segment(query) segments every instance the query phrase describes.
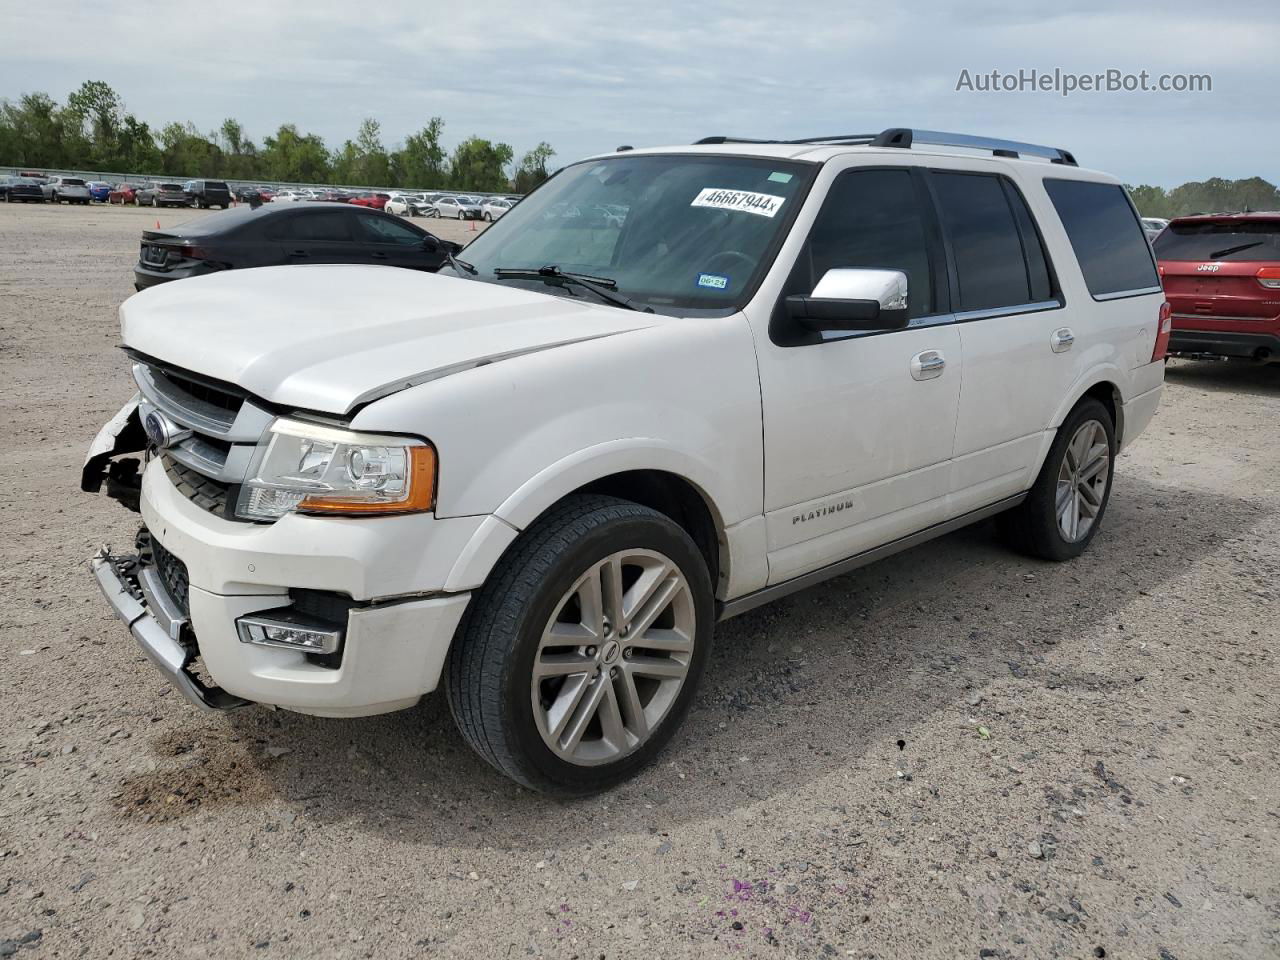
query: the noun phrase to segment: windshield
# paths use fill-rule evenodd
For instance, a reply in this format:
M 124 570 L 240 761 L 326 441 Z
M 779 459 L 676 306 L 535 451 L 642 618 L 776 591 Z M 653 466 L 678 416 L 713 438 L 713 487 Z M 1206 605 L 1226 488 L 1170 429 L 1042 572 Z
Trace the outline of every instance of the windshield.
M 1182 223 L 1174 222 L 1163 231 L 1153 244 L 1158 260 L 1190 261 L 1261 261 L 1280 260 L 1280 219 L 1247 221 L 1193 221 Z
M 554 265 L 564 271 L 614 280 L 618 292 L 656 311 L 677 314 L 690 310 L 723 311 L 742 307 L 774 257 L 818 166 L 777 159 L 688 154 L 684 155 L 625 155 L 581 163 L 560 172 L 517 205 L 466 248 L 462 258 L 477 268 L 475 279 L 489 280 L 497 269 L 534 269 Z M 547 285 L 535 280 L 520 281 L 545 290 Z

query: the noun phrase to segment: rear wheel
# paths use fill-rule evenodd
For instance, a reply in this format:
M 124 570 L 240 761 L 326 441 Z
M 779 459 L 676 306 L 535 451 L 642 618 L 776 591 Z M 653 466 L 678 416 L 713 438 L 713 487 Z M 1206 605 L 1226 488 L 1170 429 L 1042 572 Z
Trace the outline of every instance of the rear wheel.
M 714 615 L 711 581 L 705 561 L 686 532 L 663 514 L 628 501 L 597 495 L 569 497 L 521 535 L 472 600 L 446 664 L 448 702 L 458 726 L 472 747 L 496 768 L 529 788 L 562 796 L 603 790 L 633 775 L 661 750 L 684 718 L 710 653 Z
M 1109 500 L 1116 449 L 1114 426 L 1110 413 L 1100 401 L 1088 397 L 1076 406 L 1060 428 L 1035 484 L 1023 504 L 999 517 L 1001 531 L 1012 546 L 1033 556 L 1051 560 L 1071 559 L 1083 553 L 1099 529 Z

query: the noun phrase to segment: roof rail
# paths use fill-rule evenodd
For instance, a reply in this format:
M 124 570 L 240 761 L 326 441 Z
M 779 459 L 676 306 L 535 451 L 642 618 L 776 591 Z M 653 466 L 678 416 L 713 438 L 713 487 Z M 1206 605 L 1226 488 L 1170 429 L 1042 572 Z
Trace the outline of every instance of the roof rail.
M 784 140 L 749 138 L 726 136 L 709 136 L 695 142 L 699 145 L 739 143 L 754 144 L 825 144 L 858 145 L 909 149 L 913 144 L 958 147 L 991 151 L 994 156 L 1017 159 L 1024 155 L 1039 157 L 1054 163 L 1077 166 L 1074 156 L 1065 149 L 1035 144 L 969 135 L 905 128 L 889 128 L 878 134 L 862 134 L 840 135 Z
M 1076 166 L 1077 162 L 1072 154 L 1065 149 L 1023 142 L 961 134 L 903 128 L 891 128 L 882 132 L 870 143 L 874 146 L 908 148 L 915 144 L 959 147 L 991 151 L 995 156 L 1018 158 L 1023 155 L 1040 157 L 1055 163 Z

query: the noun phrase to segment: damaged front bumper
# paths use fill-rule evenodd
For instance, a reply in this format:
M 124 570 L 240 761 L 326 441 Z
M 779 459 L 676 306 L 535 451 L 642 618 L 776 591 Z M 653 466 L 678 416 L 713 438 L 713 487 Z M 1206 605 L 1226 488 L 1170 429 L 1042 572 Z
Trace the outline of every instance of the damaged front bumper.
M 96 580 L 113 611 L 127 626 L 144 653 L 161 672 L 190 702 L 203 709 L 211 711 L 233 709 L 248 705 L 252 702 L 230 694 L 218 687 L 205 685 L 191 670 L 196 654 L 181 636 L 189 622 L 152 566 L 144 565 L 137 555 L 115 556 L 104 546 L 91 560 L 90 565 Z

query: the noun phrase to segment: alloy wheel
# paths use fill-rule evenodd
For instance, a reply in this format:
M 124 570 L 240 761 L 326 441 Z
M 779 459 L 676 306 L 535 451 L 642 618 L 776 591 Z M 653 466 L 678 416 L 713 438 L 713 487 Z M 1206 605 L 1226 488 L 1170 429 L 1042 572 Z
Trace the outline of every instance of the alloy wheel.
M 1059 531 L 1068 542 L 1077 542 L 1088 536 L 1104 505 L 1110 471 L 1111 449 L 1107 434 L 1102 424 L 1095 420 L 1088 420 L 1078 428 L 1065 449 L 1057 480 L 1055 509 Z
M 692 591 L 681 569 L 665 555 L 652 550 L 632 549 L 613 553 L 585 571 L 559 601 L 540 638 L 532 670 L 531 697 L 536 726 L 546 746 L 560 759 L 579 766 L 592 766 L 615 761 L 644 745 L 663 721 L 684 685 L 694 653 L 696 614 Z

